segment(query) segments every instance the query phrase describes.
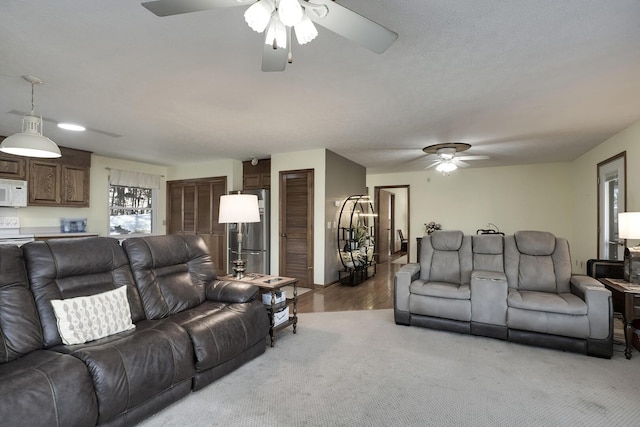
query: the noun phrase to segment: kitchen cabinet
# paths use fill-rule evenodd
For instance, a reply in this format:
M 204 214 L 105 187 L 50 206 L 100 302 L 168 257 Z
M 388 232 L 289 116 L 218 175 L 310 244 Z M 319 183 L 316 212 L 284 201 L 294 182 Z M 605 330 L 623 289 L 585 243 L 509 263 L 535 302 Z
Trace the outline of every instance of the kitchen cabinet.
M 252 165 L 250 161 L 243 161 L 243 190 L 270 189 L 271 167 L 270 159 L 260 159 L 256 165 Z
M 0 153 L 0 178 L 7 179 L 26 180 L 26 158 L 9 154 L 4 153 Z M 0 143 L 5 138 L 0 136 Z
M 61 147 L 62 157 L 57 159 L 44 159 L 28 158 L 27 163 L 27 177 L 29 192 L 28 206 L 90 207 L 90 178 L 91 152 Z

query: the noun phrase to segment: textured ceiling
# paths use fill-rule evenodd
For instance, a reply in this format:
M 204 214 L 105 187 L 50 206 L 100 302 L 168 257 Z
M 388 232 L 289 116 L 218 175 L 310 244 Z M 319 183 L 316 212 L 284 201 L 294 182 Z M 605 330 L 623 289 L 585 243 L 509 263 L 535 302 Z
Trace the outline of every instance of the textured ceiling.
M 282 73 L 260 72 L 263 36 L 249 29 L 242 16 L 246 6 L 158 18 L 133 0 L 3 0 L 0 4 L 0 136 L 20 132 L 21 118 L 15 112 L 30 109 L 30 85 L 19 76 L 33 74 L 46 82 L 35 89 L 36 112 L 51 120 L 79 122 L 93 130 L 79 134 L 57 129 L 53 123 L 45 122 L 44 133 L 60 145 L 89 150 L 101 155 L 167 165 L 200 162 L 218 158 L 245 159 L 308 149 L 327 148 L 364 166 L 371 171 L 418 170 L 430 164 L 420 149 L 439 142 L 460 141 L 474 145 L 465 155 L 488 155 L 492 159 L 473 161 L 475 167 L 572 160 L 640 118 L 640 0 L 548 0 L 544 1 L 462 0 L 339 0 L 339 3 L 399 33 L 399 38 L 380 56 L 319 26 L 319 37 L 305 46 L 294 45 L 294 62 Z

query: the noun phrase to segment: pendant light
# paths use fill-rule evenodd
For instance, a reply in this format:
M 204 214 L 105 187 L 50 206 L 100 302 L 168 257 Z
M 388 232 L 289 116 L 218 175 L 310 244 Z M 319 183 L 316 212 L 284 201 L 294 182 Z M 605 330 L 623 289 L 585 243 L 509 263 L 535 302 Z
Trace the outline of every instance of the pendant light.
M 0 145 L 0 151 L 6 153 L 21 156 L 44 158 L 57 158 L 62 156 L 59 147 L 50 139 L 42 135 L 42 117 L 34 114 L 34 86 L 37 84 L 43 84 L 43 81 L 36 77 L 32 76 L 23 76 L 23 78 L 31 84 L 31 111 L 23 117 L 22 128 L 22 132 L 10 136 L 4 139 Z

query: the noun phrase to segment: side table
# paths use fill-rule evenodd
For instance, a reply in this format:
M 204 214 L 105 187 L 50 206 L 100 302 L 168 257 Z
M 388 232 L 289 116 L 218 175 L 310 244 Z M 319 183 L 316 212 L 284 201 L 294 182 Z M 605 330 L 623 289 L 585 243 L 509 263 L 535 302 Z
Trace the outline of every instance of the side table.
M 631 359 L 631 345 L 633 337 L 633 329 L 632 324 L 634 320 L 640 318 L 640 284 L 632 283 L 620 279 L 604 278 L 598 279 L 605 287 L 611 291 L 612 297 L 613 310 L 622 314 L 625 331 L 625 358 Z
M 295 334 L 297 330 L 297 287 L 298 279 L 281 276 L 274 276 L 262 274 L 246 274 L 240 281 L 244 283 L 249 283 L 258 286 L 261 291 L 260 299 L 262 296 L 262 291 L 269 291 L 271 295 L 271 305 L 265 304 L 269 315 L 270 323 L 270 344 L 273 348 L 275 341 L 275 333 L 293 324 L 293 333 Z M 276 292 L 286 285 L 293 286 L 293 295 L 286 298 L 286 300 L 276 303 Z M 277 325 L 275 323 L 275 315 L 287 307 L 292 307 L 293 312 L 288 319 Z M 218 278 L 222 280 L 238 281 L 233 274 Z

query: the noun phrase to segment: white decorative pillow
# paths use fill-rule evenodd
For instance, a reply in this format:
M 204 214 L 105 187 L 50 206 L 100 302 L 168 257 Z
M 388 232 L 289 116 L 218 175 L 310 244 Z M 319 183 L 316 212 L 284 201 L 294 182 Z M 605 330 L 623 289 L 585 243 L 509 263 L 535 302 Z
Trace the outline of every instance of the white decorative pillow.
M 84 297 L 79 297 L 60 300 L 50 300 L 57 320 L 58 330 L 64 344 L 78 344 L 94 340 L 135 328 L 132 322 L 126 286 L 122 286 L 113 290 L 102 293 Z

